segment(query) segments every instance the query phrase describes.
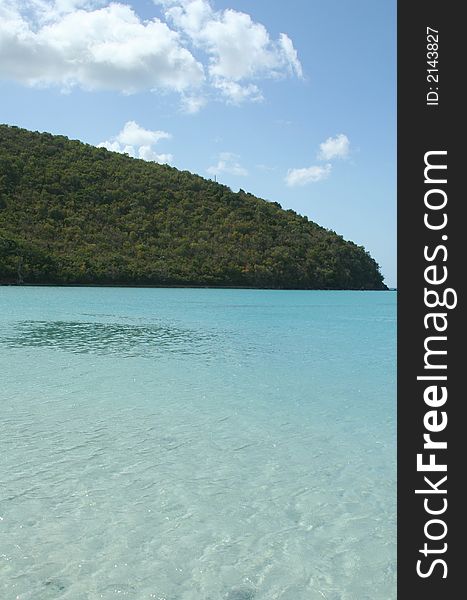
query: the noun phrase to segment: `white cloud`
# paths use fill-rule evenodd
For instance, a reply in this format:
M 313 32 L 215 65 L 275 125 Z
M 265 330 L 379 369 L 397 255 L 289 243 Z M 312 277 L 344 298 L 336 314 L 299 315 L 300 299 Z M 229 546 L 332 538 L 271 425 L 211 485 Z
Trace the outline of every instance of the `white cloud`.
M 212 175 L 219 175 L 225 173 L 237 176 L 248 176 L 248 171 L 243 167 L 242 167 L 238 161 L 239 157 L 232 153 L 224 152 L 219 155 L 219 159 L 217 165 L 211 166 L 207 169 L 207 172 Z
M 181 100 L 181 105 L 182 111 L 188 114 L 194 114 L 198 112 L 202 108 L 205 106 L 207 101 L 206 98 L 201 95 L 191 94 L 183 94 Z
M 280 34 L 279 43 L 283 52 L 283 54 L 290 69 L 298 78 L 303 78 L 303 72 L 301 64 L 298 58 L 298 54 L 294 46 L 292 41 L 286 34 L 282 33 Z
M 115 139 L 122 144 L 126 145 L 147 146 L 152 146 L 162 139 L 170 139 L 172 135 L 164 131 L 154 130 L 147 130 L 140 126 L 134 121 L 128 121 Z
M 189 113 L 197 112 L 212 94 L 234 104 L 262 100 L 262 92 L 252 80 L 290 76 L 302 77 L 302 68 L 292 42 L 286 34 L 280 34 L 279 39 L 273 41 L 264 25 L 253 21 L 249 14 L 230 9 L 215 11 L 209 0 L 154 0 L 162 9 L 165 21 L 155 18 L 144 20 L 123 0 L 116 2 L 105 0 L 0 0 L 0 78 L 14 80 L 27 85 L 56 86 L 63 90 L 79 87 L 85 90 L 112 90 L 128 94 L 144 91 L 174 91 L 181 95 L 182 107 Z
M 312 166 L 305 168 L 299 168 L 289 169 L 285 179 L 288 186 L 302 186 L 311 183 L 317 182 L 327 178 L 330 175 L 332 166 L 329 163 L 324 166 Z
M 254 22 L 248 14 L 230 9 L 215 12 L 209 0 L 154 0 L 156 4 L 162 4 L 166 19 L 192 43 L 194 47 L 205 52 L 208 58 L 207 71 L 211 82 L 227 99 L 236 104 L 246 100 L 255 101 L 262 99 L 262 94 L 255 84 L 241 82 L 262 77 L 278 77 L 286 74 L 295 75 L 300 78 L 303 76 L 301 64 L 292 42 L 286 34 L 282 33 L 277 41 L 272 40 L 264 25 Z
M 133 157 L 160 163 L 171 163 L 173 160 L 173 155 L 169 154 L 160 154 L 156 153 L 153 147 L 159 140 L 172 138 L 169 133 L 162 131 L 145 129 L 140 126 L 134 121 L 128 121 L 117 135 L 110 139 L 100 143 L 97 147 L 103 147 L 111 151 L 125 153 Z
M 213 82 L 214 87 L 220 91 L 228 103 L 238 105 L 247 100 L 254 102 L 259 102 L 263 100 L 263 97 L 261 92 L 257 86 L 253 84 L 242 85 L 234 81 L 230 81 L 225 79 L 218 79 Z
M 172 154 L 168 153 L 164 153 L 160 154 L 156 153 L 151 147 L 147 146 L 140 146 L 138 149 L 138 155 L 137 157 L 147 161 L 155 162 L 161 164 L 169 164 L 173 163 L 174 158 Z
M 288 170 L 285 180 L 288 186 L 302 186 L 311 183 L 320 181 L 327 178 L 330 174 L 333 166 L 328 162 L 326 165 L 316 165 L 304 168 L 294 168 Z M 320 150 L 317 159 L 328 161 L 335 159 L 344 159 L 349 155 L 350 149 L 350 142 L 348 138 L 345 134 L 339 134 L 334 137 L 330 137 L 324 142 L 320 144 Z
M 38 21 L 41 22 L 53 21 L 58 16 L 72 12 L 77 9 L 91 9 L 102 6 L 106 4 L 105 0 L 21 0 L 16 2 L 17 5 L 23 4 L 27 6 L 35 15 Z
M 35 12 L 36 18 L 24 16 L 25 1 L 15 3 L 7 2 L 0 7 L 0 77 L 19 81 L 28 85 L 58 86 L 63 89 L 78 86 L 87 90 L 103 89 L 131 93 L 143 90 L 156 89 L 181 91 L 200 85 L 204 79 L 204 68 L 180 42 L 179 35 L 158 19 L 142 21 L 130 6 L 116 3 L 100 8 L 86 10 L 75 7 L 76 2 L 69 2 L 69 12 L 62 13 L 52 3 L 42 2 L 42 9 Z
M 330 137 L 324 142 L 320 144 L 320 151 L 317 157 L 322 160 L 330 160 L 338 158 L 342 159 L 347 157 L 349 155 L 350 147 L 350 142 L 348 138 L 345 134 L 339 134 L 334 137 Z

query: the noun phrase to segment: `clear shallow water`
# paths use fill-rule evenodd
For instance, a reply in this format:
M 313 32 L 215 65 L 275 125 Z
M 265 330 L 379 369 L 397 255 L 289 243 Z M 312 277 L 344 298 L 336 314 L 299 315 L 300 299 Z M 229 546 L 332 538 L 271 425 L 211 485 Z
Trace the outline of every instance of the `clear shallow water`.
M 0 366 L 2 374 L 0 436 L 0 597 L 6 600 L 93 599 L 223 600 L 395 600 L 395 533 L 395 293 L 228 290 L 4 287 L 0 289 Z

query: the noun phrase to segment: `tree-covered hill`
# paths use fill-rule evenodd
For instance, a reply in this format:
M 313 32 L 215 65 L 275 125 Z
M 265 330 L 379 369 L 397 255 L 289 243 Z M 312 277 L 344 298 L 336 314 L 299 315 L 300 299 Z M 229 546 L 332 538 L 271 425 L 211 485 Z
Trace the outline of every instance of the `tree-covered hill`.
M 323 228 L 290 210 L 283 210 L 278 203 L 261 200 L 246 192 L 233 193 L 228 187 L 175 168 L 135 159 L 63 137 L 0 125 L 0 283 L 49 283 L 234 286 L 269 288 L 385 289 L 377 264 L 364 249 Z

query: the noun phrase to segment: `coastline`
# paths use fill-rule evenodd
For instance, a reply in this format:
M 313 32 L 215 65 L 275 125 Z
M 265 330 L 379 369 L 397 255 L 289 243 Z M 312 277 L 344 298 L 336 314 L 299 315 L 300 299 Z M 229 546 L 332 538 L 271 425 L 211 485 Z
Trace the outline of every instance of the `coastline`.
M 0 282 L 0 287 L 61 287 L 98 288 L 128 288 L 183 289 L 233 289 L 283 291 L 331 291 L 354 292 L 361 292 L 365 291 L 378 292 L 397 291 L 397 288 L 386 287 L 381 289 L 367 288 L 313 288 L 291 287 L 263 287 L 224 285 L 212 286 L 199 284 L 183 285 L 172 284 L 172 285 L 145 284 L 105 283 L 88 283 L 84 284 L 78 283 L 14 283 Z

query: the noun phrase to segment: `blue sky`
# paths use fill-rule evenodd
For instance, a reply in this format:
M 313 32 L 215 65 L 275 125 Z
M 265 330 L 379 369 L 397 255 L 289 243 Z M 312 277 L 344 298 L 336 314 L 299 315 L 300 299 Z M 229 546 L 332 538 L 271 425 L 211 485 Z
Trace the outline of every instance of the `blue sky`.
M 396 286 L 396 9 L 394 0 L 291 0 L 287 2 L 257 0 L 129 0 L 113 3 L 103 0 L 0 0 L 0 121 L 40 131 L 48 131 L 178 167 L 214 178 L 235 190 L 241 188 L 292 209 L 366 247 L 382 267 L 388 286 Z

